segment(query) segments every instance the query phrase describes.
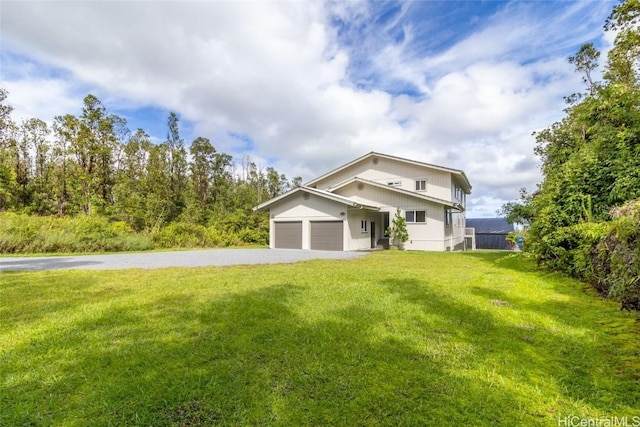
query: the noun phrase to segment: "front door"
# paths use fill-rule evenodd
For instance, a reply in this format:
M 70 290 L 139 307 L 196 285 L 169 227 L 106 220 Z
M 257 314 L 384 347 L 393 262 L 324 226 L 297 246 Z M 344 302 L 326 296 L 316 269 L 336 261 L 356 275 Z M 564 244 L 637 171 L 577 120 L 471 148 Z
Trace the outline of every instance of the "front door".
M 375 222 L 371 222 L 370 224 L 371 236 L 371 248 L 375 248 L 376 246 L 376 233 Z

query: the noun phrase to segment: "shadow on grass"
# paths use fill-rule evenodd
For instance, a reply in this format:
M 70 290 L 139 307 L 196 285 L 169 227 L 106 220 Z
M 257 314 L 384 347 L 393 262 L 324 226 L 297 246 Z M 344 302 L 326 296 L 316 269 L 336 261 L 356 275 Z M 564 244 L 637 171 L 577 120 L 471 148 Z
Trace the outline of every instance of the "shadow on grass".
M 597 291 L 589 284 L 567 276 L 561 273 L 547 270 L 539 266 L 523 252 L 487 251 L 469 251 L 460 254 L 461 256 L 476 260 L 500 270 L 505 270 L 513 272 L 532 275 L 532 277 L 543 279 L 554 286 L 554 291 L 567 295 L 572 295 L 571 288 L 576 289 L 580 289 L 585 293 L 597 298 L 601 298 Z
M 172 300 L 163 297 L 143 307 L 108 309 L 93 317 L 69 324 L 62 330 L 52 330 L 25 345 L 9 349 L 2 355 L 4 363 L 1 424 L 10 425 L 112 424 L 163 425 L 412 425 L 515 425 L 522 420 L 517 398 L 507 388 L 492 388 L 459 374 L 447 363 L 398 331 L 385 336 L 376 332 L 390 322 L 388 312 L 352 305 L 313 321 L 293 312 L 288 303 L 304 290 L 286 282 L 279 286 L 229 296 L 199 305 L 188 298 Z M 395 291 L 414 299 L 416 291 L 405 287 Z M 461 311 L 454 311 L 455 322 L 464 320 Z M 44 350 L 38 357 L 32 355 L 38 348 Z
M 462 364 L 463 368 L 457 372 L 462 375 L 466 371 L 477 379 L 472 386 L 491 395 L 495 390 L 496 377 L 483 377 L 479 373 L 489 370 L 501 377 L 503 392 L 517 399 L 523 416 L 544 417 L 550 422 L 559 414 L 559 407 L 570 408 L 575 402 L 593 409 L 592 415 L 640 415 L 640 385 L 638 381 L 638 361 L 621 359 L 610 365 L 604 364 L 605 360 L 611 362 L 613 353 L 637 356 L 638 348 L 633 334 L 624 335 L 622 340 L 608 340 L 597 325 L 583 319 L 577 313 L 584 313 L 584 307 L 579 307 L 580 301 L 533 303 L 525 298 L 519 298 L 497 289 L 477 287 L 471 287 L 471 293 L 485 298 L 481 304 L 455 299 L 436 290 L 425 281 L 410 279 L 388 279 L 383 282 L 390 290 L 408 303 L 419 304 L 425 311 L 437 314 L 439 320 L 429 332 L 435 342 L 440 341 L 443 334 L 470 346 Z M 527 408 L 526 401 L 532 396 L 531 402 L 545 400 L 546 413 L 540 411 L 540 406 Z M 479 257 L 490 262 L 500 258 L 498 254 L 490 253 Z M 609 348 L 616 343 L 622 347 L 616 349 Z M 621 372 L 622 367 L 635 370 Z M 479 404 L 482 399 L 476 396 Z
M 418 307 L 411 315 L 356 304 L 310 317 L 296 311 L 300 300 L 308 297 L 307 289 L 284 280 L 276 286 L 213 298 L 203 302 L 186 293 L 170 297 L 162 295 L 140 306 L 105 305 L 101 310 L 3 350 L 3 363 L 0 425 L 139 425 L 170 426 L 221 425 L 545 425 L 556 421 L 556 407 L 580 401 L 600 412 L 635 407 L 637 396 L 618 394 L 614 403 L 609 388 L 596 384 L 607 381 L 594 355 L 598 350 L 595 344 L 507 322 L 492 312 L 446 298 L 425 281 L 381 278 L 376 282 L 408 309 Z M 507 299 L 497 292 L 485 296 Z

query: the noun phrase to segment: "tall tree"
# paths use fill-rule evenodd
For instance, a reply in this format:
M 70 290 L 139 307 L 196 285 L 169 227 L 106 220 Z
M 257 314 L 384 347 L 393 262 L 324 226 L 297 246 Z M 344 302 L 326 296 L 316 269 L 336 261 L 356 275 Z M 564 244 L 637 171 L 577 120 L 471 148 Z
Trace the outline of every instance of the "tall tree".
M 32 157 L 31 159 L 32 142 L 29 133 L 27 122 L 23 122 L 19 129 L 19 136 L 15 141 L 15 147 L 13 151 L 15 158 L 14 162 L 17 185 L 17 200 L 19 208 L 24 208 L 28 207 L 31 201 L 31 187 L 30 185 L 32 177 Z
M 116 116 L 107 114 L 106 109 L 99 99 L 93 95 L 87 95 L 84 99 L 84 104 L 80 121 L 80 127 L 78 136 L 72 148 L 75 154 L 81 181 L 82 191 L 82 203 L 83 211 L 87 214 L 91 214 L 93 204 L 97 203 L 102 210 L 112 203 L 112 194 L 115 154 L 118 150 L 120 142 L 118 136 L 126 133 L 126 123 L 123 119 Z
M 6 102 L 8 95 L 8 91 L 0 87 L 0 211 L 14 207 L 17 190 L 18 186 L 17 182 L 16 169 L 14 164 L 16 156 L 15 151 L 17 144 L 17 127 L 11 117 L 14 108 Z
M 188 170 L 186 150 L 184 144 L 184 140 L 180 137 L 179 130 L 179 119 L 176 113 L 170 112 L 168 119 L 168 130 L 166 142 L 168 150 L 169 185 L 171 193 L 171 199 L 173 206 L 170 213 L 171 219 L 178 217 L 184 208 L 185 204 L 184 196 L 187 184 L 187 168 Z
M 538 134 L 536 152 L 542 159 L 543 181 L 533 196 L 524 198 L 520 204 L 505 205 L 505 212 L 524 213 L 533 220 L 529 236 L 530 247 L 542 262 L 570 271 L 577 268 L 569 255 L 580 243 L 571 228 L 586 223 L 609 221 L 612 207 L 640 197 L 640 86 L 639 82 L 640 34 L 638 30 L 638 19 L 640 15 L 640 1 L 627 0 L 614 8 L 604 29 L 617 31 L 614 45 L 608 55 L 603 82 L 593 82 L 591 73 L 597 66 L 598 54 L 591 44 L 583 45 L 575 56 L 569 58 L 588 85 L 586 94 L 573 98 L 564 118 Z
M 11 118 L 11 115 L 14 109 L 11 105 L 9 105 L 6 101 L 8 97 L 8 92 L 6 89 L 0 88 L 0 140 L 3 140 L 7 138 L 6 133 L 13 122 Z
M 615 82 L 628 88 L 638 87 L 638 83 L 640 59 L 640 33 L 639 29 L 640 11 L 640 0 L 626 0 L 615 6 L 605 25 L 605 30 L 616 31 L 616 36 L 613 47 L 608 54 L 608 64 L 605 78 L 611 82 Z
M 22 133 L 28 147 L 32 150 L 34 159 L 32 163 L 32 178 L 30 184 L 31 207 L 36 213 L 41 214 L 51 213 L 54 208 L 54 203 L 51 196 L 53 192 L 50 186 L 50 178 L 52 166 L 50 159 L 50 145 L 48 138 L 50 131 L 45 121 L 36 118 L 32 118 L 23 122 L 22 127 Z
M 197 202 L 203 210 L 209 202 L 211 192 L 210 190 L 213 172 L 214 155 L 216 151 L 208 138 L 198 137 L 192 143 L 190 148 L 191 160 L 191 178 L 196 194 Z
M 0 211 L 6 210 L 15 207 L 16 197 L 18 187 L 15 164 L 15 151 L 17 146 L 18 128 L 11 119 L 10 115 L 12 107 L 3 103 L 6 96 L 6 91 L 0 90 Z
M 147 223 L 149 228 L 156 230 L 166 223 L 172 220 L 172 214 L 175 207 L 172 198 L 172 191 L 170 187 L 170 176 L 169 174 L 170 166 L 169 150 L 167 144 L 162 144 L 158 145 L 152 145 L 149 150 L 149 155 L 146 170 L 145 178 L 143 182 L 143 190 L 146 197 L 147 216 L 148 218 Z
M 216 152 L 213 157 L 212 174 L 212 195 L 211 193 L 213 209 L 220 213 L 229 209 L 229 192 L 230 194 L 233 179 L 231 170 L 232 166 L 232 156 L 226 153 Z
M 53 173 L 53 189 L 56 208 L 58 215 L 62 215 L 75 212 L 73 205 L 74 184 L 75 166 L 70 162 L 71 148 L 78 139 L 80 124 L 77 118 L 70 114 L 62 116 L 56 116 L 54 120 L 53 129 L 55 137 L 55 141 L 52 152 L 52 155 L 55 165 Z
M 266 172 L 267 190 L 270 198 L 272 198 L 284 193 L 289 190 L 290 186 L 289 182 L 284 174 L 280 174 L 272 167 L 267 167 Z
M 285 176 L 269 166 L 265 171 L 247 156 L 242 159 L 242 174 L 236 175 L 232 156 L 216 150 L 207 138 L 199 137 L 191 144 L 189 158 L 180 134 L 178 115 L 171 113 L 167 121 L 168 130 L 166 141 L 157 145 L 152 143 L 150 136 L 140 129 L 130 136 L 125 119 L 108 112 L 100 100 L 92 94 L 83 99 L 82 113 L 78 116 L 67 114 L 56 116 L 50 129 L 44 121 L 37 119 L 25 120 L 20 127 L 11 120 L 12 107 L 6 103 L 7 92 L 0 88 L 0 211 L 18 209 L 37 214 L 77 215 L 81 214 L 98 215 L 125 221 L 137 230 L 156 230 L 173 221 L 191 221 L 216 226 L 233 236 L 243 236 L 250 241 L 263 241 L 269 218 L 262 213 L 253 213 L 251 208 L 265 199 L 286 191 L 291 185 Z M 300 178 L 295 178 L 294 184 L 299 186 Z
M 147 202 L 150 195 L 146 193 L 147 175 L 147 169 L 152 145 L 149 135 L 139 128 L 129 139 L 122 149 L 118 174 L 113 190 L 115 201 L 114 207 L 118 218 L 127 222 L 136 230 L 142 230 L 152 225 L 152 217 L 150 217 Z
M 573 64 L 576 68 L 576 71 L 582 74 L 583 81 L 587 86 L 590 94 L 594 96 L 597 86 L 592 77 L 592 73 L 598 66 L 598 60 L 600 56 L 600 52 L 594 47 L 593 43 L 585 43 L 580 48 L 576 55 L 569 57 L 569 63 Z

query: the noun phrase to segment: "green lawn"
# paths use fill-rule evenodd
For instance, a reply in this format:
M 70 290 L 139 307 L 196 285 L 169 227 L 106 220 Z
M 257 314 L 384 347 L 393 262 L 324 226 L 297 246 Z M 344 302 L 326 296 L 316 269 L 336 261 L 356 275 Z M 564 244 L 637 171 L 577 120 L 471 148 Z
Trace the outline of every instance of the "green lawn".
M 84 272 L 74 271 L 0 273 L 0 425 L 174 425 L 304 425 L 387 426 L 446 425 L 558 425 L 558 420 L 573 416 L 583 419 L 622 417 L 640 422 L 640 324 L 637 313 L 620 312 L 616 303 L 599 299 L 585 284 L 556 275 L 537 271 L 527 260 L 495 252 L 427 253 L 390 251 L 374 253 L 354 261 L 315 261 L 286 265 L 216 268 Z

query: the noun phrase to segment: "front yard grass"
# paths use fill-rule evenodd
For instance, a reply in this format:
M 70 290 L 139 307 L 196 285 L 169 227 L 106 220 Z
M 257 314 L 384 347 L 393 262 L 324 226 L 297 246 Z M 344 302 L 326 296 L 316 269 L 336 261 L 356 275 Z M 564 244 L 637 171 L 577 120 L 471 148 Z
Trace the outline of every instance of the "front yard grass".
M 561 276 L 538 271 L 525 258 L 497 252 L 431 253 L 385 251 L 348 261 L 314 261 L 283 265 L 158 270 L 19 272 L 0 273 L 0 425 L 139 425 L 168 426 L 222 425 L 381 425 L 396 426 L 435 425 L 504 426 L 556 425 L 567 417 L 640 420 L 640 324 L 637 313 L 620 312 L 616 303 L 600 299 L 587 285 Z

